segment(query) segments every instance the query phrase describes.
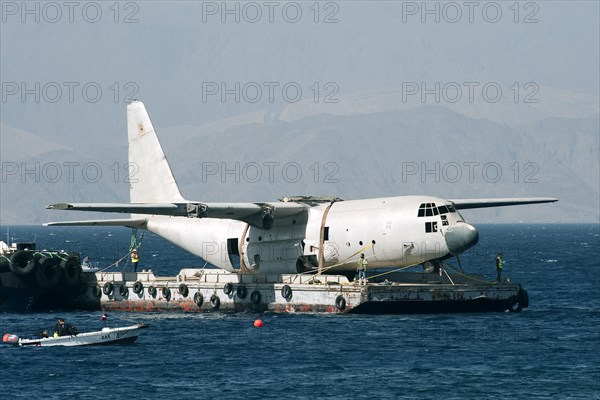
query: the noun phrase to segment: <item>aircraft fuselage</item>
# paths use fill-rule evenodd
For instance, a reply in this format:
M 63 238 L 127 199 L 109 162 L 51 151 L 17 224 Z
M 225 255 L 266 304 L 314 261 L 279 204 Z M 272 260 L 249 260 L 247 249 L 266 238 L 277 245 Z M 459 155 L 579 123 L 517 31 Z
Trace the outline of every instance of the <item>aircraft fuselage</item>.
M 402 267 L 448 256 L 450 252 L 445 238 L 448 228 L 457 224 L 465 225 L 462 217 L 447 200 L 425 196 L 401 196 L 394 197 L 344 201 L 320 204 L 310 208 L 304 213 L 275 220 L 271 229 L 266 230 L 235 220 L 203 218 L 199 219 L 179 217 L 156 217 L 148 221 L 148 229 L 199 256 L 217 267 L 233 272 L 241 269 L 254 270 L 266 273 L 293 273 L 310 269 L 341 270 L 354 270 L 361 253 L 365 254 L 370 267 Z M 477 243 L 476 230 L 475 235 L 468 239 L 467 248 Z

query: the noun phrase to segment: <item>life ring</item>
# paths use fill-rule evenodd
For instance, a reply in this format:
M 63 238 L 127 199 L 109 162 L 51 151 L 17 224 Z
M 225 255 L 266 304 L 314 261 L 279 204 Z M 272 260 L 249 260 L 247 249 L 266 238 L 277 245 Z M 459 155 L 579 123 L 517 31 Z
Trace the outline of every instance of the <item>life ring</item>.
M 92 288 L 91 292 L 93 297 L 97 298 L 101 297 L 102 293 L 102 290 L 96 285 L 95 284 Z
M 338 295 L 335 301 L 336 308 L 341 311 L 345 309 L 346 305 L 346 300 L 342 295 Z
M 162 290 L 162 294 L 164 298 L 168 301 L 170 300 L 171 296 L 171 292 L 170 288 L 166 287 L 163 287 Z
M 258 291 L 256 290 L 252 292 L 250 297 L 252 304 L 257 305 L 261 302 L 261 293 Z
M 124 283 L 120 285 L 119 290 L 119 294 L 123 297 L 127 297 L 129 293 L 129 290 L 125 283 Z
M 106 282 L 104 285 L 102 290 L 105 295 L 110 295 L 113 293 L 114 287 L 113 283 L 111 282 Z
M 156 297 L 157 291 L 155 287 L 151 285 L 151 286 L 148 287 L 148 294 L 153 297 Z
M 62 275 L 62 270 L 60 266 L 60 259 L 52 257 L 41 257 L 38 261 L 38 265 L 35 272 L 35 280 L 39 287 L 48 289 L 56 287 L 59 283 L 61 279 Z
M 291 287 L 288 285 L 284 285 L 281 290 L 281 293 L 282 297 L 289 301 L 292 297 L 293 295 Z
M 238 297 L 243 299 L 244 298 L 247 296 L 247 290 L 245 286 L 241 285 L 239 287 L 238 285 L 236 292 Z
M 35 269 L 36 265 L 36 260 L 34 255 L 32 252 L 24 250 L 19 250 L 14 253 L 11 257 L 9 268 L 14 274 L 22 276 L 30 274 Z
M 223 292 L 228 295 L 233 292 L 233 284 L 230 282 L 229 282 L 225 284 L 223 288 Z
M 142 282 L 140 281 L 136 281 L 133 286 L 133 291 L 135 294 L 139 294 L 143 292 L 144 287 Z
M 64 283 L 68 286 L 74 286 L 80 282 L 82 274 L 82 268 L 78 257 L 71 256 L 64 260 L 60 263 L 63 270 L 62 279 Z
M 203 302 L 203 297 L 202 293 L 198 291 L 198 292 L 195 293 L 194 297 L 194 301 L 196 305 L 200 308 L 202 306 Z
M 211 306 L 213 310 L 218 310 L 220 307 L 220 298 L 215 294 L 213 294 L 210 299 Z
M 186 284 L 182 283 L 181 283 L 178 288 L 178 292 L 184 297 L 187 297 L 189 293 L 189 290 Z

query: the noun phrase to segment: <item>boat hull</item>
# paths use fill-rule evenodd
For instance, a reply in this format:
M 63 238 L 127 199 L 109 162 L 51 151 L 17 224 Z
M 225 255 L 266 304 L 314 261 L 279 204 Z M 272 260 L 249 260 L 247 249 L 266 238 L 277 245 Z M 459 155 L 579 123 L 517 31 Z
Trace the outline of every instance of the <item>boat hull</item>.
M 35 339 L 19 339 L 18 344 L 21 346 L 35 346 L 39 347 L 62 346 L 106 345 L 132 343 L 136 340 L 139 335 L 141 330 L 149 326 L 145 324 L 138 324 L 132 326 L 117 328 L 105 328 L 100 331 L 83 333 L 77 335 L 73 335 Z

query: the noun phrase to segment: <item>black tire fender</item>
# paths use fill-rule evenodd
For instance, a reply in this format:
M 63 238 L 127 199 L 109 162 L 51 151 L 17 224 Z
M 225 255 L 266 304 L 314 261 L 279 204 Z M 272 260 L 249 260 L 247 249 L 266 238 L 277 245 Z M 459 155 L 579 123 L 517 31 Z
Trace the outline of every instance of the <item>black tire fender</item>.
M 233 284 L 230 282 L 229 282 L 225 284 L 223 288 L 223 292 L 228 295 L 232 293 L 233 291 Z
M 196 305 L 200 308 L 202 306 L 203 302 L 203 297 L 202 293 L 198 291 L 198 292 L 195 293 L 194 297 L 194 301 Z
M 213 310 L 218 310 L 220 307 L 220 298 L 215 294 L 213 294 L 210 299 L 211 306 Z
M 97 298 L 101 297 L 102 293 L 102 289 L 99 286 L 95 285 L 93 286 L 92 287 L 91 292 L 93 297 Z
M 245 286 L 241 285 L 237 287 L 236 293 L 238 297 L 242 299 L 246 297 L 247 295 L 247 290 Z
M 38 260 L 38 264 L 35 273 L 35 280 L 39 287 L 48 289 L 57 287 L 60 282 L 62 277 L 63 271 L 60 265 L 60 259 L 52 257 L 42 257 Z
M 148 287 L 148 294 L 153 297 L 156 297 L 157 291 L 155 287 L 151 285 L 151 286 Z
M 112 294 L 114 290 L 114 286 L 112 282 L 106 282 L 103 286 L 102 292 L 106 295 L 110 295 Z
M 171 291 L 169 287 L 163 287 L 162 290 L 162 294 L 164 298 L 168 301 L 171 299 Z
M 515 304 L 512 305 L 507 309 L 511 312 L 521 312 L 523 308 L 525 308 L 529 306 L 529 300 L 527 291 L 520 286 L 522 285 L 519 285 L 519 289 L 516 296 L 516 307 Z
M 10 261 L 7 257 L 0 255 L 0 273 L 10 271 Z
M 252 292 L 250 297 L 252 304 L 256 305 L 260 304 L 261 300 L 262 297 L 260 292 L 257 290 L 256 290 Z
M 82 268 L 78 257 L 69 256 L 66 260 L 61 261 L 61 266 L 63 269 L 62 279 L 64 283 L 68 286 L 74 286 L 80 282 L 82 274 Z
M 508 309 L 510 312 L 514 312 L 518 313 L 521 312 L 523 307 L 521 303 L 517 302 L 515 306 L 515 304 L 511 305 Z
M 288 285 L 284 285 L 281 290 L 281 293 L 282 297 L 289 301 L 292 298 L 293 294 L 291 287 Z
M 183 283 L 181 283 L 178 288 L 178 290 L 179 294 L 183 296 L 183 297 L 187 297 L 189 293 L 189 290 L 187 285 Z
M 525 308 L 529 307 L 529 298 L 528 293 L 525 289 L 521 288 L 520 293 L 520 303 L 522 303 L 524 309 Z
M 26 250 L 19 250 L 14 253 L 11 257 L 9 267 L 12 272 L 17 275 L 24 276 L 29 274 L 34 271 L 37 263 L 35 258 L 34 253 Z
M 343 295 L 338 295 L 335 301 L 336 308 L 341 311 L 345 309 L 346 307 L 346 300 Z
M 129 289 L 125 283 L 124 283 L 119 286 L 119 294 L 123 297 L 127 297 L 129 294 Z
M 144 286 L 142 282 L 140 281 L 136 281 L 133 286 L 133 289 L 132 289 L 135 294 L 139 294 L 143 292 Z

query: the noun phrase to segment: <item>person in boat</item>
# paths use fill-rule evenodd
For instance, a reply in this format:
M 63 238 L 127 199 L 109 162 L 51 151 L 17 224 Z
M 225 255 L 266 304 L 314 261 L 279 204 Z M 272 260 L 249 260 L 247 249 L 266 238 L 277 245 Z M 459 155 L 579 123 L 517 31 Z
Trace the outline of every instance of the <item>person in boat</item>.
M 32 335 L 31 339 L 37 339 L 44 338 L 48 338 L 49 336 L 48 330 L 45 329 L 36 334 Z
M 78 332 L 76 327 L 74 325 L 66 323 L 64 319 L 60 318 L 59 318 L 54 328 L 54 337 L 57 337 L 71 335 L 77 335 Z

